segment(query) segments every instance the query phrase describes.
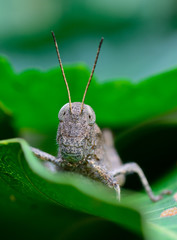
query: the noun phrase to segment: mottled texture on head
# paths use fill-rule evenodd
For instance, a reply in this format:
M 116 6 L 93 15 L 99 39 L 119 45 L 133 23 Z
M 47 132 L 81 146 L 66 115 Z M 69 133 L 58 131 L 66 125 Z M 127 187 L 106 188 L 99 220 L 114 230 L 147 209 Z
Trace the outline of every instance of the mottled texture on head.
M 87 157 L 93 153 L 93 149 L 92 148 L 94 144 L 92 139 L 95 139 L 91 136 L 94 134 L 95 119 L 96 120 L 95 114 L 92 108 L 88 105 L 84 105 L 82 112 L 81 111 L 81 102 L 73 102 L 72 105 L 72 113 L 68 103 L 63 106 L 59 112 L 58 116 L 60 121 L 57 135 L 57 141 L 59 145 L 59 154 L 62 158 L 67 160 L 69 162 L 77 162 L 87 158 Z

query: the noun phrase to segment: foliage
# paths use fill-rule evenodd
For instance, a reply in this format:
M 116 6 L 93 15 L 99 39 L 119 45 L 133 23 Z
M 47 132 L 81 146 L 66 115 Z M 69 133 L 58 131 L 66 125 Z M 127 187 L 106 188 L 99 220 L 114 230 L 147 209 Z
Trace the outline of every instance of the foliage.
M 166 197 L 158 203 L 152 203 L 144 192 L 122 190 L 122 199 L 120 203 L 116 201 L 114 191 L 109 189 L 82 176 L 70 173 L 50 173 L 38 159 L 33 156 L 26 141 L 18 139 L 0 141 L 0 182 L 1 196 L 0 200 L 2 233 L 12 237 L 11 233 L 7 231 L 7 224 L 11 226 L 12 233 L 20 239 L 40 236 L 45 239 L 49 238 L 80 239 L 86 233 L 86 239 L 90 237 L 89 232 L 95 235 L 106 239 L 106 232 L 119 233 L 125 236 L 129 232 L 130 236 L 151 239 L 175 239 L 177 235 L 175 225 L 177 220 L 176 216 L 163 218 L 160 217 L 161 212 L 176 205 L 173 195 Z M 169 167 L 175 167 L 176 157 L 176 135 L 177 131 L 176 120 L 176 110 L 177 102 L 175 96 L 177 69 L 149 78 L 137 84 L 133 84 L 123 79 L 102 83 L 94 78 L 86 98 L 86 103 L 93 107 L 96 113 L 98 123 L 103 127 L 110 127 L 114 130 L 117 148 L 123 160 L 128 161 L 137 161 L 147 173 L 149 179 L 159 179 L 162 174 L 167 176 L 153 185 L 153 189 L 157 194 L 161 189 L 168 188 L 176 192 L 177 170 L 170 171 Z M 32 146 L 41 146 L 44 150 L 52 153 L 56 151 L 54 138 L 58 122 L 57 115 L 60 108 L 67 100 L 66 89 L 61 74 L 57 68 L 44 72 L 36 70 L 29 70 L 16 75 L 7 61 L 1 57 L 0 62 L 1 73 L 0 92 L 1 109 L 0 128 L 4 130 L 1 139 L 17 136 L 24 136 Z M 86 66 L 78 65 L 74 66 L 66 66 L 65 70 L 71 91 L 72 101 L 80 101 L 82 97 L 89 75 L 89 71 Z M 137 185 L 134 179 L 131 184 Z M 119 226 L 128 230 L 120 230 Z M 97 228 L 100 234 L 96 235 Z M 46 139 L 41 140 L 40 136 Z M 102 219 L 108 220 L 105 223 Z M 130 182 L 126 186 L 131 186 Z

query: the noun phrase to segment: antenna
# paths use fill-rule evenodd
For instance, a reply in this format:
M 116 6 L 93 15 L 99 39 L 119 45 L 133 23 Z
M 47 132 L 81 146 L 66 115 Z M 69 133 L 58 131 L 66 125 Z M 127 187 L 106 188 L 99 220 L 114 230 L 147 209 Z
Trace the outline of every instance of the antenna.
M 100 41 L 96 56 L 93 68 L 87 84 L 83 97 L 82 102 L 81 108 L 81 112 L 82 112 L 85 98 L 87 91 L 91 81 L 92 77 L 94 73 L 94 71 L 96 67 L 97 62 L 100 50 L 104 39 L 103 36 Z
M 63 67 L 62 62 L 61 60 L 59 51 L 58 46 L 55 35 L 53 31 L 51 31 L 54 41 L 56 49 L 59 62 L 62 73 L 66 86 L 68 94 L 69 102 L 70 109 L 72 112 L 72 108 L 71 99 L 69 87 L 66 79 Z

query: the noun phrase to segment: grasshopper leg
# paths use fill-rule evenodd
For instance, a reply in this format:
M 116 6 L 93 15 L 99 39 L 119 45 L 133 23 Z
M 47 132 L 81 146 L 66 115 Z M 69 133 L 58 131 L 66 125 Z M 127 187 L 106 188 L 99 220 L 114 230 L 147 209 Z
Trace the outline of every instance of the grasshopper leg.
M 92 179 L 97 180 L 103 183 L 111 188 L 115 188 L 114 189 L 116 192 L 116 197 L 120 202 L 120 188 L 119 184 L 115 178 L 110 174 L 109 173 L 104 167 L 97 164 L 94 160 L 90 160 L 88 163 L 88 168 L 90 169 L 90 173 L 89 175 Z
M 137 173 L 146 192 L 151 200 L 154 202 L 158 201 L 163 198 L 163 195 L 167 195 L 172 193 L 171 192 L 170 190 L 164 190 L 158 195 L 154 195 L 150 186 L 144 173 L 141 168 L 140 168 L 138 164 L 134 163 L 128 163 L 121 166 L 121 167 L 114 171 L 113 176 L 115 177 L 120 174 L 124 174 L 125 175 L 131 173 Z
M 53 172 L 57 172 L 59 170 L 59 166 L 58 165 L 59 159 L 58 159 L 52 155 L 51 155 L 36 148 L 31 147 L 31 149 L 35 156 L 44 161 L 44 165 L 51 171 Z
M 106 157 L 104 161 L 104 165 L 107 169 L 108 171 L 112 173 L 115 169 L 119 169 L 123 164 L 121 159 L 118 153 L 115 148 L 114 143 L 113 135 L 111 131 L 109 129 L 105 129 L 103 130 L 103 134 L 105 145 L 105 153 Z M 125 178 L 124 174 L 118 174 L 120 175 L 116 176 L 116 179 L 120 186 L 123 186 L 125 182 Z
M 35 155 L 36 156 L 42 160 L 50 161 L 51 162 L 57 164 L 58 160 L 57 162 L 57 158 L 52 155 L 51 155 L 36 148 L 32 147 L 31 148 L 32 151 Z

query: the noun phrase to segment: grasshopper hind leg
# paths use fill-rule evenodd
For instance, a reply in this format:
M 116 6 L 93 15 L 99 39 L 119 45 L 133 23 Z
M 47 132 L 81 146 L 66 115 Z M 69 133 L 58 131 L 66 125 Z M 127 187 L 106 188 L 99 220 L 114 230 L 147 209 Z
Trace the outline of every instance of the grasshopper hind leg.
M 122 162 L 114 146 L 113 140 L 113 136 L 111 131 L 107 129 L 103 130 L 103 135 L 105 144 L 105 148 L 106 156 L 105 163 L 106 167 L 108 170 L 114 177 L 121 187 L 124 183 L 126 178 L 126 174 L 137 173 L 144 188 L 150 199 L 154 202 L 158 201 L 163 198 L 164 195 L 172 194 L 170 190 L 164 190 L 158 195 L 154 195 L 150 186 L 143 171 L 142 170 L 136 163 L 132 163 L 122 164 Z
M 154 195 L 150 186 L 143 171 L 142 170 L 139 166 L 138 164 L 131 162 L 133 163 L 128 163 L 121 166 L 120 168 L 116 169 L 115 170 L 113 174 L 114 177 L 118 176 L 120 174 L 124 174 L 124 175 L 132 173 L 137 173 L 144 188 L 150 199 L 154 202 L 156 202 L 163 198 L 164 195 L 168 195 L 172 193 L 171 192 L 170 190 L 162 190 L 160 194 L 158 195 Z
M 116 169 L 118 169 L 121 165 L 122 167 L 122 162 L 114 146 L 113 134 L 112 133 L 109 129 L 104 129 L 103 132 L 104 143 L 105 153 L 106 157 L 104 161 L 104 164 L 110 173 L 111 173 Z M 119 174 L 119 175 L 115 177 L 120 186 L 123 186 L 125 182 L 125 178 L 124 174 Z

